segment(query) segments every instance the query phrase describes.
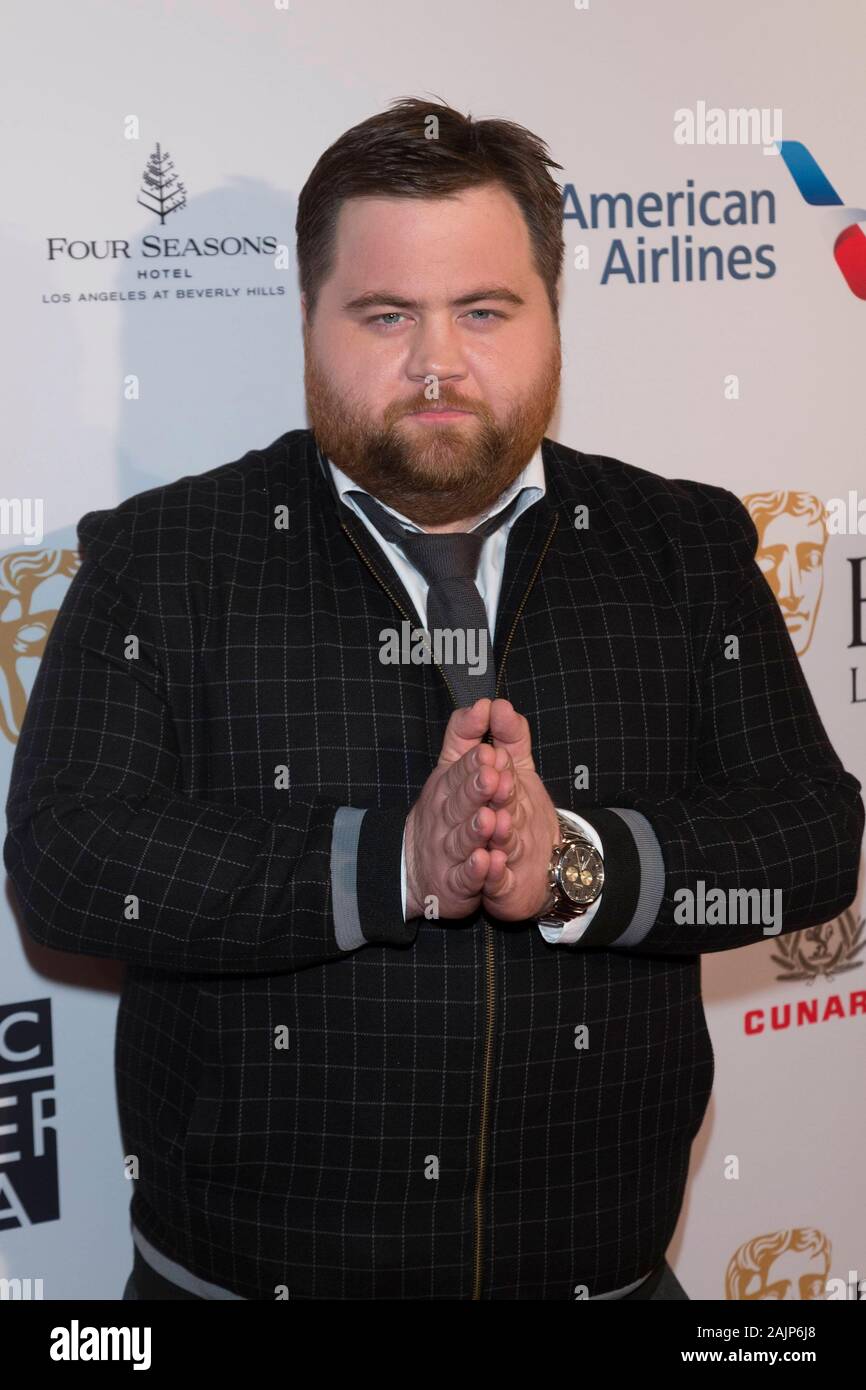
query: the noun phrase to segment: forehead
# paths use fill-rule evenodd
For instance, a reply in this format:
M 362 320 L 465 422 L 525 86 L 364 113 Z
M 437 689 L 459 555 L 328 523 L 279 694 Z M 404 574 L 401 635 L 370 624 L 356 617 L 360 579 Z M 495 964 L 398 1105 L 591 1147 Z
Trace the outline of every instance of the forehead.
M 346 199 L 339 211 L 336 232 L 336 255 L 333 279 L 342 290 L 363 291 L 374 286 L 369 281 L 402 289 L 438 286 L 459 293 L 466 278 L 492 280 L 525 278 L 534 273 L 529 232 L 516 200 L 500 185 L 489 185 L 460 192 L 446 199 L 371 197 Z

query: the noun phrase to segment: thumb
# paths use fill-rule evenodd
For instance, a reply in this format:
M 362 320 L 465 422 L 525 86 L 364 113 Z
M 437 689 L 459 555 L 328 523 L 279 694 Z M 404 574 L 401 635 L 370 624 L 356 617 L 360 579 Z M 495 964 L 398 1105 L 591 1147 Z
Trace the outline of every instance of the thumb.
M 510 756 L 515 767 L 521 766 L 534 768 L 534 761 L 532 757 L 531 734 L 529 723 L 525 716 L 519 714 L 508 699 L 498 698 L 491 702 L 490 719 L 490 729 L 494 747 L 504 747 Z
M 488 728 L 491 701 L 487 696 L 478 700 L 471 706 L 462 707 L 453 711 L 447 725 L 439 758 L 439 764 L 456 762 L 481 741 Z

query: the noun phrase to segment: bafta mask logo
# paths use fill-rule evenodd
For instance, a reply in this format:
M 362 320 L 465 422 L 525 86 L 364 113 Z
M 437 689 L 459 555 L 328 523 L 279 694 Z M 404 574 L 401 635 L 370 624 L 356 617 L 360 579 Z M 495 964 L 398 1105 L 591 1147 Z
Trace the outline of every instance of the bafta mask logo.
M 813 636 L 823 588 L 823 558 L 827 539 L 826 512 L 823 503 L 814 495 L 804 492 L 775 491 L 747 495 L 742 499 L 759 532 L 756 559 L 777 599 L 797 655 L 803 655 L 807 651 Z
M 71 549 L 42 548 L 9 552 L 0 557 L 0 731 L 12 744 L 17 743 L 27 704 L 28 688 L 22 676 L 29 674 L 32 682 L 33 668 L 42 656 L 47 638 L 57 614 L 66 585 L 63 581 L 72 577 L 81 564 L 78 553 Z
M 823 1300 L 826 1295 L 826 1284 L 830 1267 L 830 1242 L 822 1232 L 811 1228 L 796 1228 L 758 1236 L 741 1246 L 731 1258 L 725 1274 L 725 1296 L 727 1300 L 797 1300 Z
M 805 982 L 810 985 L 821 976 L 832 982 L 835 976 L 860 967 L 863 962 L 856 959 L 866 948 L 866 940 L 862 940 L 866 920 L 862 916 L 858 921 L 850 907 L 837 918 L 817 926 L 788 934 L 774 944 L 773 961 L 782 967 L 783 973 L 775 977 L 781 981 Z

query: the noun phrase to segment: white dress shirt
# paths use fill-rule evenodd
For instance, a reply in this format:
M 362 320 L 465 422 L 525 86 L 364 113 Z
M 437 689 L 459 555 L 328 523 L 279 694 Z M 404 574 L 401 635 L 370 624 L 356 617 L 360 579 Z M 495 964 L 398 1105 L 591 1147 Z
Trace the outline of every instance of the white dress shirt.
M 494 635 L 497 610 L 509 531 L 519 515 L 546 492 L 546 487 L 540 443 L 531 459 L 513 482 L 478 519 L 473 529 L 507 505 L 515 494 L 521 494 L 509 519 L 484 540 L 480 554 L 476 583 L 485 606 L 492 641 Z M 382 537 L 351 495 L 351 489 L 363 490 L 331 460 L 327 460 L 339 496 L 355 513 L 393 565 L 416 609 L 421 627 L 426 629 L 426 602 L 429 585 L 421 573 L 410 563 L 397 544 Z M 552 944 L 569 944 L 579 941 L 601 904 L 603 892 L 583 915 L 564 925 L 538 927 L 545 939 Z M 601 854 L 602 844 L 599 835 L 587 821 L 570 810 L 557 808 L 565 818 L 585 835 Z M 420 532 L 424 529 L 400 512 L 376 499 L 395 518 L 412 531 Z M 402 867 L 402 907 L 405 921 L 407 898 L 407 881 L 404 832 Z

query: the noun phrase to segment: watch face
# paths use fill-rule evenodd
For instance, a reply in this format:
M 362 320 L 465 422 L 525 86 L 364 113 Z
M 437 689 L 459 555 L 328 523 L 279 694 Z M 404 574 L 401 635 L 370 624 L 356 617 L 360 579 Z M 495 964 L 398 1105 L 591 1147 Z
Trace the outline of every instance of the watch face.
M 560 859 L 558 877 L 563 890 L 572 902 L 583 905 L 593 902 L 599 895 L 603 887 L 604 875 L 603 861 L 595 848 L 579 842 L 572 842 L 565 849 Z

